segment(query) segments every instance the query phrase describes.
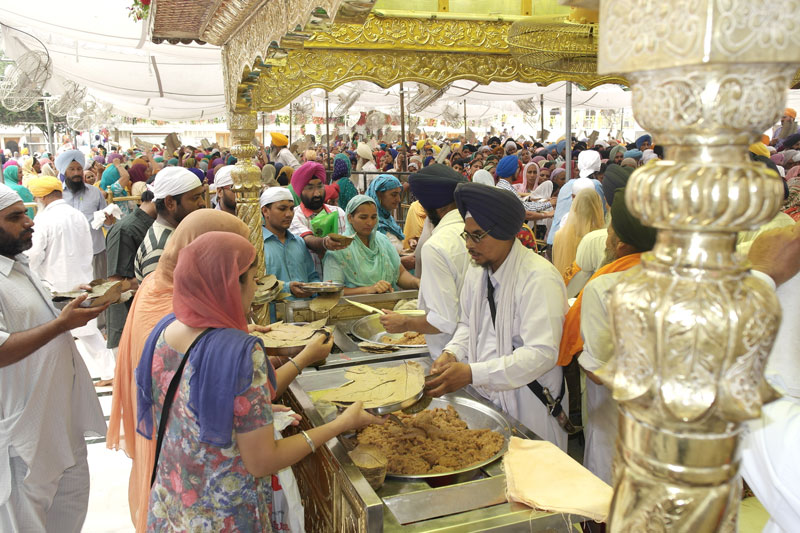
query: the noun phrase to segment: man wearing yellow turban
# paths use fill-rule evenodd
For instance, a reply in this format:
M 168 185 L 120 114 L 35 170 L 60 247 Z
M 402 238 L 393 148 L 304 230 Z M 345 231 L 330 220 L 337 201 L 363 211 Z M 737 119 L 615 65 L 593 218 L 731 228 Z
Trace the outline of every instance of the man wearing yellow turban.
M 32 239 L 32 246 L 28 252 L 30 269 L 40 277 L 44 285 L 52 291 L 66 292 L 93 281 L 93 240 L 88 220 L 82 212 L 69 204 L 62 198 L 63 186 L 58 178 L 49 175 L 29 180 L 29 187 L 40 208 L 34 220 L 35 230 Z M 113 378 L 115 365 L 112 351 L 106 348 L 104 339 L 94 318 L 85 326 L 71 330 L 72 336 L 81 339 L 78 349 L 92 376 L 107 379 Z
M 288 139 L 285 135 L 275 132 L 270 133 L 271 139 L 271 157 L 274 163 L 280 163 L 284 166 L 288 166 L 295 170 L 300 167 L 300 163 L 288 148 Z

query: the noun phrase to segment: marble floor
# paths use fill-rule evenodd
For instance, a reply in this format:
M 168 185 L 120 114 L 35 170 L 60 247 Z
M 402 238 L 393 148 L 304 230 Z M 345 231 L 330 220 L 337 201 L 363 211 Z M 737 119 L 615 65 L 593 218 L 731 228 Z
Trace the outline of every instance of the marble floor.
M 86 521 L 82 531 L 86 533 L 133 533 L 135 530 L 131 522 L 127 498 L 130 461 L 124 453 L 107 449 L 105 439 L 87 439 L 88 457 L 91 479 L 89 505 Z M 111 403 L 111 387 L 97 388 L 100 402 L 107 420 Z

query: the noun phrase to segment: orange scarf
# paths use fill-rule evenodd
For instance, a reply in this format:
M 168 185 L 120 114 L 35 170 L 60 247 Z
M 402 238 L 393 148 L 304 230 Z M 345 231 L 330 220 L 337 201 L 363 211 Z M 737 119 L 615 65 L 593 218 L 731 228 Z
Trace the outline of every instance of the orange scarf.
M 583 340 L 580 331 L 580 322 L 582 295 L 584 291 L 581 291 L 566 315 L 559 349 L 558 366 L 567 366 L 572 360 L 575 355 L 582 351 L 583 347 Z M 639 264 L 641 259 L 641 252 L 624 256 L 602 267 L 595 272 L 590 279 L 589 282 L 601 275 L 609 273 L 625 271 Z

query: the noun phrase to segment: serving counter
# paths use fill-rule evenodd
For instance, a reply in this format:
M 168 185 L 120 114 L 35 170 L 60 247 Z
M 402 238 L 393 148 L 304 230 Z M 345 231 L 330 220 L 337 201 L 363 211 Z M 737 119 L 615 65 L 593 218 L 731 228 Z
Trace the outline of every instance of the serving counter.
M 324 533 L 387 532 L 406 532 L 410 533 L 483 531 L 569 532 L 569 523 L 578 521 L 581 517 L 571 516 L 535 511 L 526 506 L 507 502 L 505 496 L 505 480 L 500 459 L 476 471 L 473 479 L 437 487 L 427 481 L 412 481 L 388 477 L 381 489 L 373 490 L 347 454 L 346 436 L 341 436 L 330 441 L 293 467 L 305 508 L 307 531 Z M 308 429 L 323 424 L 324 420 L 307 393 L 339 384 L 343 381 L 344 368 L 334 368 L 329 370 L 306 371 L 292 384 L 286 395 L 288 404 L 296 411 L 304 415 L 299 429 Z M 507 421 L 511 435 L 524 438 L 537 438 L 532 432 L 497 409 L 469 388 L 443 397 L 454 404 L 460 399 L 480 403 Z M 417 357 L 410 359 L 428 368 L 429 357 Z M 368 363 L 373 367 L 395 364 L 390 361 Z M 298 430 L 290 427 L 289 434 Z

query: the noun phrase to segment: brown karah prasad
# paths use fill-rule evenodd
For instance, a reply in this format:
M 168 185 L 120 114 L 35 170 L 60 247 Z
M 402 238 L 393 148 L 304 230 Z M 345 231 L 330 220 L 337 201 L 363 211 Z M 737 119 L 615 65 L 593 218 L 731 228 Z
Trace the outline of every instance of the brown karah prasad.
M 452 472 L 493 457 L 503 446 L 504 438 L 500 433 L 487 429 L 469 429 L 452 406 L 422 411 L 414 415 L 396 413 L 406 427 L 402 427 L 390 420 L 383 425 L 371 425 L 360 431 L 357 438 L 359 444 L 370 444 L 378 448 L 388 459 L 387 473 L 391 474 L 418 475 Z

